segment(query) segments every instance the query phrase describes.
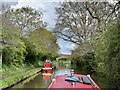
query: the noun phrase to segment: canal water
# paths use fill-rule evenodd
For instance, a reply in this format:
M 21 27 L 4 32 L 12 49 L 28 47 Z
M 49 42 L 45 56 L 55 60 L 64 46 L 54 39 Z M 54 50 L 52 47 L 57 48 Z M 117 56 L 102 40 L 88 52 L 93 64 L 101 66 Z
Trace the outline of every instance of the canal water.
M 82 74 L 87 74 L 84 70 L 80 70 L 82 69 L 76 67 L 76 65 L 73 65 L 71 66 L 70 62 L 60 62 L 56 63 L 56 68 L 51 75 L 50 73 L 47 74 L 43 73 L 39 73 L 33 76 L 18 84 L 11 88 L 11 89 L 12 90 L 12 88 L 20 88 L 25 90 L 26 87 L 26 89 L 31 88 L 48 88 L 53 78 L 57 75 L 61 75 L 62 74 L 67 70 L 69 72 L 72 66 L 72 69 L 74 69 L 75 73 Z M 107 88 L 108 87 L 107 84 L 107 80 L 104 78 L 102 78 L 98 76 L 93 75 L 91 76 L 96 83 L 101 87 L 99 88 Z

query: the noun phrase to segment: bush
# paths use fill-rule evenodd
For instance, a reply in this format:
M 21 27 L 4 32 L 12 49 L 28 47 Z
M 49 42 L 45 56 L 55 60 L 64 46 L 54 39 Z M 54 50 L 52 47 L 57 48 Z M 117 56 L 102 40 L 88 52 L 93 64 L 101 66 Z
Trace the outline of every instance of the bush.
M 97 70 L 98 68 L 99 73 L 103 73 L 110 81 L 112 87 L 119 88 L 120 90 L 120 82 L 119 84 L 120 76 L 120 66 L 119 61 L 120 63 L 119 59 L 120 61 L 120 29 L 119 31 L 120 25 L 118 24 L 113 24 L 108 27 L 108 31 L 103 34 L 96 42 L 96 46 L 95 53 L 96 62 L 98 65 Z

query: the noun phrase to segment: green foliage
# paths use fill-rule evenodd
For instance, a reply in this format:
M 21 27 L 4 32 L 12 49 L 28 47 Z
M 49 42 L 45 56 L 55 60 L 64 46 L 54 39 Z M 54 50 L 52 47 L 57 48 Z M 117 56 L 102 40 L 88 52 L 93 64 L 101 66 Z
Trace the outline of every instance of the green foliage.
M 44 60 L 48 58 L 50 59 L 51 58 L 56 56 L 57 54 L 58 49 L 58 45 L 56 44 L 56 40 L 54 36 L 53 37 L 52 33 L 44 29 L 40 28 L 40 29 L 35 30 L 30 33 L 28 37 L 24 38 L 26 39 L 24 40 L 27 47 L 26 49 L 28 53 L 27 53 L 26 57 L 26 61 L 29 62 L 29 61 L 32 62 L 36 60 Z
M 85 43 L 80 43 L 82 44 L 78 46 L 72 53 L 72 57 L 74 61 L 75 63 L 76 61 L 77 66 L 81 67 L 79 68 L 84 68 L 87 72 L 87 73 L 91 74 L 91 72 L 92 74 L 91 69 L 92 71 L 95 66 L 95 64 L 94 53 L 92 44 L 89 42 L 83 42 Z
M 120 72 L 119 74 L 120 66 L 119 64 L 120 60 L 119 62 L 120 58 L 120 29 L 119 31 L 120 25 L 118 24 L 110 24 L 108 28 L 108 31 L 103 34 L 100 38 L 95 41 L 96 42 L 95 45 L 96 43 L 95 50 L 95 54 L 96 62 L 98 65 L 97 69 L 98 69 L 99 72 L 104 74 L 104 76 L 105 74 L 108 79 L 109 77 L 110 82 L 114 88 L 115 87 L 120 88 L 120 82 L 119 84 L 120 76 Z
M 9 18 L 11 15 L 9 11 L 3 14 L 4 23 L 3 21 L 2 24 L 3 22 L 2 27 L 2 41 L 3 45 L 2 50 L 2 60 L 3 64 L 12 65 L 16 66 L 17 68 L 18 64 L 23 64 L 23 63 L 25 59 L 24 54 L 26 51 L 25 47 L 26 49 L 26 47 L 23 41 L 20 39 L 19 34 L 20 33 L 18 28 L 14 26 L 10 20 L 9 19 Z
M 22 41 L 20 42 L 16 45 L 13 44 L 15 43 L 11 43 L 12 47 L 9 46 L 5 47 L 4 45 L 2 52 L 2 60 L 3 64 L 14 65 L 16 66 L 16 64 L 23 64 L 24 60 L 25 60 L 24 53 L 26 52 L 25 48 L 26 48 L 23 42 Z

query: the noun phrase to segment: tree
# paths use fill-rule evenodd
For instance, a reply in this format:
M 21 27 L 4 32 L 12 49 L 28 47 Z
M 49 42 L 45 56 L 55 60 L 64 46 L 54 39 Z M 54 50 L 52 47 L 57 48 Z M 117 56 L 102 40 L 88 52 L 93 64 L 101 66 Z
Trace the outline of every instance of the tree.
M 25 47 L 26 49 L 24 42 L 20 39 L 19 34 L 20 34 L 19 30 L 20 29 L 15 26 L 15 24 L 14 26 L 10 20 L 11 14 L 9 10 L 4 10 L 6 11 L 2 12 L 2 27 L 1 25 L 2 33 L 2 41 L 1 41 L 3 46 L 2 47 L 2 60 L 3 64 L 10 65 L 12 65 L 17 66 L 21 64 L 23 65 L 24 59 L 25 61 L 24 53 L 26 53 Z
M 120 76 L 120 72 L 119 74 L 120 70 L 119 72 L 120 68 L 120 61 L 119 63 L 120 59 L 120 32 L 119 27 L 120 29 L 120 24 L 110 24 L 110 26 L 106 29 L 109 30 L 105 32 L 99 39 L 95 41 L 95 55 L 97 66 L 98 72 L 103 73 L 108 79 L 109 80 L 110 80 L 111 87 L 114 88 L 112 87 L 120 89 L 120 82 L 119 84 Z
M 28 61 L 32 58 L 29 58 L 34 56 L 36 58 L 32 59 L 31 63 L 32 62 L 34 61 L 32 60 L 37 60 L 37 59 L 41 60 L 39 59 L 43 56 L 51 57 L 55 57 L 57 55 L 58 51 L 59 48 L 57 43 L 55 42 L 57 42 L 56 38 L 52 35 L 52 33 L 45 29 L 41 28 L 37 29 L 31 32 L 28 37 L 24 38 L 26 39 L 25 43 L 26 43 L 28 55 L 27 53 L 27 59 L 29 59 Z
M 89 42 L 85 42 L 80 45 L 74 50 L 73 49 L 72 55 L 73 53 L 73 57 L 76 56 L 82 57 L 83 56 L 88 53 L 93 52 L 94 52 L 92 47 Z M 90 46 L 91 46 L 91 47 L 90 48 Z
M 58 37 L 63 39 L 74 43 L 79 45 L 83 42 L 90 39 L 93 34 L 94 31 L 96 30 L 95 25 L 96 21 L 92 19 L 85 8 L 84 9 L 84 5 L 83 4 L 85 3 L 72 2 L 68 2 L 66 3 L 67 2 L 60 4 L 60 7 L 56 8 L 56 12 L 58 16 L 56 26 L 53 32 L 58 36 Z
M 11 11 L 12 15 L 11 19 L 13 23 L 19 27 L 20 27 L 21 31 L 21 35 L 30 34 L 28 33 L 32 30 L 34 30 L 38 28 L 45 28 L 47 24 L 47 23 L 42 20 L 42 14 L 43 16 L 42 12 L 39 11 L 39 12 L 34 9 L 30 7 L 21 7 L 23 8 L 16 9 L 12 9 Z
M 105 2 L 100 3 L 102 2 L 87 2 L 85 3 L 85 7 L 88 12 L 92 18 L 97 20 L 98 24 L 98 28 L 99 32 L 102 32 L 106 31 L 107 25 L 107 23 L 115 21 L 114 22 L 116 21 L 117 23 L 118 12 L 120 8 L 120 1 L 115 1 L 117 2 L 114 1 L 113 3 Z
M 55 33 L 58 38 L 61 38 L 67 41 L 69 41 L 79 45 L 83 42 L 86 41 L 91 41 L 89 40 L 93 37 L 99 38 L 99 37 L 102 33 L 106 31 L 107 23 L 115 21 L 117 21 L 117 19 L 119 8 L 119 2 L 114 5 L 107 2 L 62 2 L 58 8 L 56 8 L 57 20 L 57 22 L 55 28 L 53 32 Z

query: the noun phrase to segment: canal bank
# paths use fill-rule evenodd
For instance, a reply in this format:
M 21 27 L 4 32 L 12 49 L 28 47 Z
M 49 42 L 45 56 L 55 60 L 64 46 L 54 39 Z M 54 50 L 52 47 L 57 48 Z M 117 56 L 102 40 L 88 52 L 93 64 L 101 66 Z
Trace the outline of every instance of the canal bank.
M 0 86 L 3 90 L 6 89 L 10 88 L 23 81 L 27 79 L 27 78 L 31 78 L 30 77 L 35 75 L 36 74 L 40 72 L 41 68 L 37 67 L 39 68 L 32 67 L 31 68 L 27 68 L 22 70 L 22 71 L 17 72 L 17 71 L 13 73 L 2 73 L 2 77 L 0 81 Z

